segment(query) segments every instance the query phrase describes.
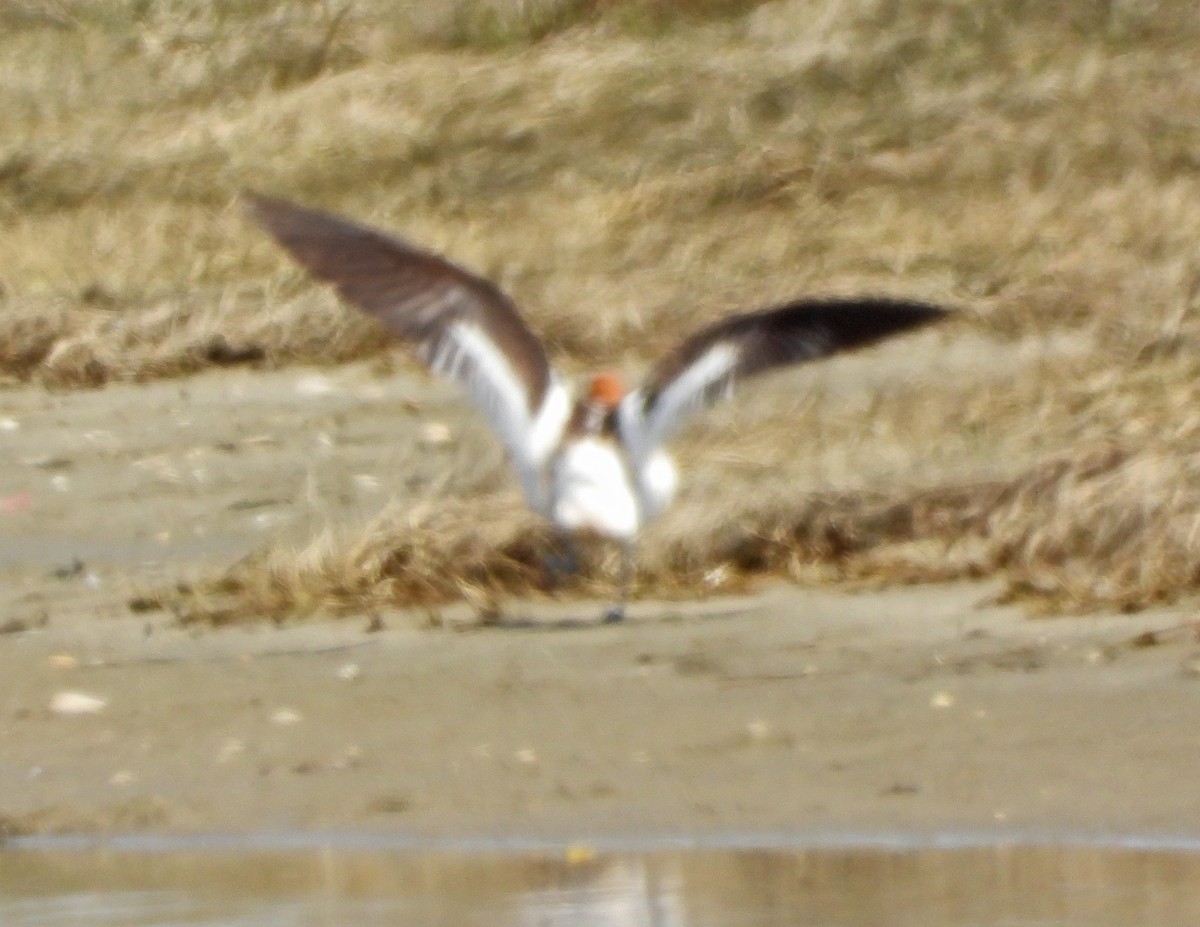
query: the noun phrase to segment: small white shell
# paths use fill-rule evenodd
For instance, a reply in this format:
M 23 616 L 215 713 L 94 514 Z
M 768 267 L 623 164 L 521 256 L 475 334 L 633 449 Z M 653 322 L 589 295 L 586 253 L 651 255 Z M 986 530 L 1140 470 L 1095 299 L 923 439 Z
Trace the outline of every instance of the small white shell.
M 79 692 L 63 691 L 55 694 L 52 698 L 49 705 L 51 711 L 57 714 L 69 715 L 98 714 L 106 708 L 108 703 L 105 699 Z
M 329 378 L 320 374 L 311 374 L 300 377 L 295 383 L 294 388 L 297 395 L 313 397 L 329 395 L 339 391 L 337 385 Z
M 274 724 L 287 726 L 296 724 L 303 720 L 302 713 L 290 708 L 280 708 L 271 714 L 270 719 Z
M 935 694 L 930 701 L 930 706 L 939 709 L 944 709 L 952 707 L 955 703 L 955 699 L 952 693 L 942 691 Z
M 441 422 L 432 421 L 424 424 L 420 430 L 420 443 L 427 447 L 438 447 L 448 445 L 452 440 L 453 435 L 449 426 Z

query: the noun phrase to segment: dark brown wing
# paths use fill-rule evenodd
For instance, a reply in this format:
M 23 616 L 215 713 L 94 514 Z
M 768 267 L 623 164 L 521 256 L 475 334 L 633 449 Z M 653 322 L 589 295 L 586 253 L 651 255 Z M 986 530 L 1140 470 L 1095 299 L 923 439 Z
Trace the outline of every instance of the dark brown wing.
M 641 387 L 623 402 L 620 421 L 632 444 L 648 450 L 664 441 L 687 413 L 729 395 L 735 383 L 757 373 L 783 365 L 803 362 L 878 342 L 886 337 L 945 318 L 949 311 L 926 303 L 882 298 L 802 300 L 787 305 L 729 317 L 691 335 L 654 366 Z
M 321 212 L 266 196 L 246 194 L 251 214 L 311 275 L 333 284 L 346 301 L 380 319 L 393 334 L 416 343 L 426 361 L 436 369 L 460 377 L 468 371 L 457 363 L 464 359 L 452 336 L 455 324 L 472 326 L 503 354 L 526 394 L 526 408 L 532 416 L 544 400 L 552 375 L 543 347 L 522 320 L 514 305 L 496 286 L 437 255 L 376 230 Z

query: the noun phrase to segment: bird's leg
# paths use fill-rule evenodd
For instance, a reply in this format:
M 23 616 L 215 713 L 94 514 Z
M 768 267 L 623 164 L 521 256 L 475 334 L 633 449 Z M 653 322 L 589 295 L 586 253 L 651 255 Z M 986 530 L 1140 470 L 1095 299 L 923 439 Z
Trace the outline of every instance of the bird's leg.
M 603 623 L 618 623 L 624 620 L 628 600 L 634 572 L 634 546 L 632 540 L 621 541 L 621 561 L 619 569 L 619 597 L 617 603 L 605 612 L 602 619 Z
M 556 588 L 562 580 L 579 572 L 581 565 L 581 560 L 576 539 L 571 532 L 564 531 L 556 531 L 551 552 L 543 559 L 543 581 L 546 589 Z

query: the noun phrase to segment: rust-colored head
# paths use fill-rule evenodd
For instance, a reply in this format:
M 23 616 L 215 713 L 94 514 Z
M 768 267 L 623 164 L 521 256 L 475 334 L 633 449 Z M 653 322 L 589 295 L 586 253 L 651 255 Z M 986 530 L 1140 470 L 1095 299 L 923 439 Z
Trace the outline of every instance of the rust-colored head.
M 594 376 L 590 382 L 587 393 L 587 400 L 589 404 L 609 410 L 616 408 L 624 397 L 626 393 L 624 384 L 620 377 L 610 372 L 604 372 Z

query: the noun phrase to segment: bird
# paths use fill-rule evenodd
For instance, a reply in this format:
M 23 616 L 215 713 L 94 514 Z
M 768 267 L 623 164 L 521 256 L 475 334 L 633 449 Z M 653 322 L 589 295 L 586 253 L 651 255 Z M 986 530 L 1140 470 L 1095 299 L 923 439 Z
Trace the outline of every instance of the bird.
M 263 194 L 245 192 L 247 212 L 311 276 L 332 286 L 344 301 L 380 321 L 389 334 L 411 344 L 430 371 L 459 383 L 503 445 L 531 508 L 550 521 L 564 549 L 574 552 L 573 539 L 586 534 L 618 542 L 622 551 L 617 601 L 601 617 L 608 623 L 625 619 L 634 567 L 634 542 L 640 530 L 673 500 L 679 483 L 677 469 L 664 446 L 690 414 L 729 397 L 739 382 L 765 371 L 865 346 L 953 315 L 952 310 L 921 301 L 884 297 L 803 298 L 772 307 L 731 314 L 687 336 L 657 360 L 633 390 L 614 372 L 597 372 L 578 393 L 557 371 L 512 300 L 493 282 L 397 235 L 329 213 Z

